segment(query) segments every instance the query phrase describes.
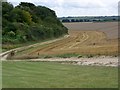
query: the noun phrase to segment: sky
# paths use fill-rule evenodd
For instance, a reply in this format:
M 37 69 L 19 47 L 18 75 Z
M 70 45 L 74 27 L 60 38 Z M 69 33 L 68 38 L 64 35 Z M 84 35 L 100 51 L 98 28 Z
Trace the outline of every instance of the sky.
M 15 6 L 19 4 L 21 2 L 30 2 L 36 4 L 34 5 L 39 5 L 48 7 L 56 12 L 57 16 L 60 17 L 76 16 L 111 16 L 118 15 L 118 4 L 119 0 L 26 0 L 28 1 L 22 0 L 7 0 L 7 1 L 12 3 Z

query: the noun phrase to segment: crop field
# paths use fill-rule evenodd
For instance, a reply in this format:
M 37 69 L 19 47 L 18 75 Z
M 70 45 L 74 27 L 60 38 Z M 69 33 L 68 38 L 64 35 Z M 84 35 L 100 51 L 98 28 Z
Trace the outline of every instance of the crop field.
M 23 56 L 32 57 L 42 55 L 56 55 L 69 53 L 73 53 L 83 55 L 107 55 L 111 56 L 119 54 L 118 53 L 118 39 L 117 41 L 118 35 L 118 27 L 116 22 L 108 22 L 104 23 L 67 23 L 63 24 L 69 29 L 69 35 L 68 37 L 61 40 L 56 41 L 51 43 L 46 44 L 31 48 L 32 49 L 25 50 L 17 53 L 15 57 L 25 57 Z
M 57 63 L 49 62 L 26 62 L 22 61 L 18 62 L 12 61 L 3 61 L 2 74 L 3 75 L 2 79 L 3 83 L 2 81 L 3 88 L 117 88 L 118 86 L 118 69 L 115 67 L 103 67 L 93 66 L 89 66 L 67 65 Z
M 118 38 L 118 22 L 105 22 L 97 23 L 87 22 L 89 23 L 86 22 L 84 23 L 62 23 L 70 30 L 82 30 L 87 31 L 85 30 L 89 31 L 87 30 L 94 31 L 95 30 L 104 32 L 107 36 L 108 39 L 114 39 Z

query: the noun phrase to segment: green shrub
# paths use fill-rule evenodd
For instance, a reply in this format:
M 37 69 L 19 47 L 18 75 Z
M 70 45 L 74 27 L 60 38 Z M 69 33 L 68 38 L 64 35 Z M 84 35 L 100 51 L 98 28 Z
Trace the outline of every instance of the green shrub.
M 78 55 L 78 58 L 82 58 L 83 56 L 82 55 Z
M 63 54 L 55 56 L 61 58 L 66 58 L 77 57 L 80 55 L 78 54 L 73 53 L 69 53 L 67 54 Z

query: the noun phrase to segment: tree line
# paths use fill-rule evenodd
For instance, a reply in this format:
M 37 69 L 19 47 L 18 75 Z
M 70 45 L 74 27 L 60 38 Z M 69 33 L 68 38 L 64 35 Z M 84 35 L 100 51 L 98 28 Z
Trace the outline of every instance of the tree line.
M 50 38 L 56 38 L 66 34 L 68 34 L 68 29 L 64 26 L 63 25 L 59 20 L 56 15 L 54 11 L 46 7 L 42 6 L 37 6 L 31 3 L 23 2 L 22 2 L 18 5 L 15 8 L 11 3 L 5 2 L 3 2 L 2 5 L 2 40 L 3 44 L 10 43 L 24 43 L 30 41 L 44 40 Z
M 89 17 L 63 17 L 59 18 L 61 22 L 115 22 L 119 21 L 119 17 L 117 16 L 99 16 L 93 17 L 95 16 L 91 17 L 87 16 Z

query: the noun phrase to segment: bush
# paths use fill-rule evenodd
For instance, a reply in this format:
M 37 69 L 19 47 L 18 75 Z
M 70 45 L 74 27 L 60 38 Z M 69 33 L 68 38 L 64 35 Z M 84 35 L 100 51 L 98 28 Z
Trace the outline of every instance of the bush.
M 10 33 L 9 31 L 7 35 L 12 38 L 14 38 L 16 34 L 14 33 L 16 32 L 10 31 Z
M 61 58 L 65 58 L 78 57 L 79 55 L 80 54 L 71 53 L 67 53 L 69 54 L 65 54 L 57 55 L 57 57 Z

